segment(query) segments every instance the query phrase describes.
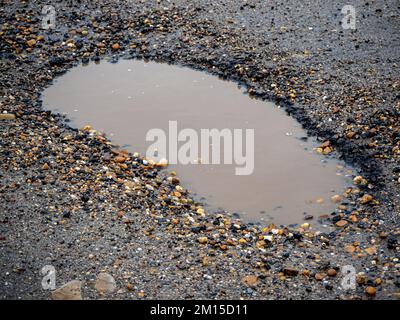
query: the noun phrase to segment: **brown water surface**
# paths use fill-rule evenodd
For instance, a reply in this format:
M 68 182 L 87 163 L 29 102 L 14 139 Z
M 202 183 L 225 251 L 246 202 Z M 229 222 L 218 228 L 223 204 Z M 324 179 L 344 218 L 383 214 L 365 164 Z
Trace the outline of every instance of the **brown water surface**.
M 113 64 L 105 62 L 76 67 L 61 77 L 42 94 L 45 108 L 67 114 L 73 125 L 79 128 L 89 124 L 95 129 L 106 133 L 115 143 L 127 147 L 129 151 L 144 155 L 152 142 L 146 142 L 146 133 L 153 128 L 163 129 L 168 134 L 168 121 L 177 121 L 178 129 L 191 128 L 200 133 L 200 129 L 237 129 L 244 128 L 254 129 L 255 135 L 254 172 L 250 175 L 235 176 L 236 164 L 207 165 L 203 164 L 170 165 L 167 170 L 176 170 L 183 186 L 189 189 L 207 204 L 206 209 L 210 211 L 222 209 L 239 213 L 246 221 L 262 221 L 288 224 L 302 222 L 306 213 L 315 217 L 332 212 L 336 205 L 329 200 L 334 194 L 341 193 L 348 181 L 338 161 L 322 157 L 312 150 L 317 146 L 311 139 L 301 140 L 307 135 L 298 123 L 275 105 L 250 98 L 241 91 L 236 84 L 222 80 L 206 73 L 176 66 L 151 62 L 126 60 Z

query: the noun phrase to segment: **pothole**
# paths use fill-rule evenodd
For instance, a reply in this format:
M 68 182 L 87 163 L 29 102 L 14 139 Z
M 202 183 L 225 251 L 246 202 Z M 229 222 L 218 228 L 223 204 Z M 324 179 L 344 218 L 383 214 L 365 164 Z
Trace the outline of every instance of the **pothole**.
M 331 198 L 342 191 L 349 182 L 349 172 L 340 161 L 316 154 L 314 149 L 319 145 L 312 139 L 308 138 L 306 133 L 297 122 L 274 104 L 250 98 L 234 83 L 225 81 L 206 73 L 186 68 L 151 62 L 124 60 L 115 64 L 103 63 L 76 67 L 55 81 L 43 94 L 43 104 L 46 109 L 67 114 L 73 125 L 79 128 L 89 124 L 94 128 L 107 134 L 113 142 L 143 156 L 156 141 L 146 141 L 146 135 L 150 132 L 164 132 L 166 140 L 166 158 L 172 162 L 170 151 L 176 141 L 177 153 L 182 152 L 191 160 L 189 164 L 177 163 L 170 164 L 166 170 L 173 170 L 177 172 L 185 188 L 206 204 L 206 211 L 226 210 L 238 214 L 247 221 L 261 221 L 279 224 L 290 224 L 303 222 L 305 218 L 317 217 L 333 212 L 337 206 Z M 216 129 L 218 133 L 224 132 L 219 149 L 220 164 L 212 164 L 212 150 L 217 140 L 212 141 L 208 147 L 211 165 L 203 158 L 201 132 L 205 129 Z M 254 150 L 245 148 L 251 144 L 246 138 L 246 129 L 254 132 Z M 197 138 L 198 153 L 186 148 L 190 139 L 192 145 Z M 184 141 L 177 141 L 182 132 L 189 133 Z M 237 168 L 241 168 L 251 174 L 237 175 Z M 225 146 L 230 146 L 231 155 L 225 156 Z M 242 133 L 242 142 L 238 141 L 240 135 L 235 136 L 235 130 Z M 231 165 L 225 159 L 232 157 Z

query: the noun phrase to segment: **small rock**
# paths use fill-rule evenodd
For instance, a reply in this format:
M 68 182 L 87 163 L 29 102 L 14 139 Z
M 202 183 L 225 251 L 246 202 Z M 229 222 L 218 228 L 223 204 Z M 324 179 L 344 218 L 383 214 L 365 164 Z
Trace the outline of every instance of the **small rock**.
M 324 149 L 325 148 L 330 146 L 331 144 L 329 140 L 326 141 L 319 146 Z
M 366 185 L 367 183 L 366 179 L 365 179 L 361 176 L 356 176 L 353 180 L 354 184 L 359 185 Z
M 304 271 L 303 269 L 302 275 L 308 277 L 310 275 L 310 271 L 306 269 Z
M 35 46 L 36 42 L 36 40 L 34 39 L 30 39 L 32 40 L 29 40 L 26 42 L 29 47 L 31 47 Z
M 116 288 L 116 284 L 114 279 L 110 274 L 103 272 L 98 275 L 98 276 L 96 280 L 95 287 L 95 288 L 99 293 L 100 294 L 110 293 L 114 292 Z
M 316 273 L 315 275 L 315 279 L 318 281 L 322 281 L 325 277 L 325 275 L 321 273 Z
M 346 136 L 348 139 L 352 139 L 356 134 L 355 132 L 351 131 L 349 131 L 346 135 Z
M 335 277 L 337 275 L 337 271 L 335 269 L 331 268 L 327 271 L 328 276 L 333 277 Z
M 382 240 L 383 239 L 387 238 L 387 234 L 383 231 L 379 233 L 379 236 Z
M 120 45 L 117 43 L 116 43 L 112 45 L 112 49 L 115 50 L 119 50 L 120 49 Z
M 365 249 L 365 250 L 369 255 L 373 255 L 376 254 L 377 250 L 376 252 L 376 247 L 374 246 L 370 247 Z
M 376 289 L 374 287 L 368 286 L 365 290 L 365 291 L 368 296 L 372 296 L 371 297 L 376 295 Z
M 254 275 L 247 275 L 249 276 L 245 276 L 241 279 L 242 283 L 249 287 L 253 287 L 257 285 L 259 281 L 258 277 Z
M 176 185 L 180 183 L 180 179 L 175 177 L 169 177 L 168 176 L 167 181 L 173 183 L 171 184 L 176 184 Z
M 360 274 L 358 276 L 357 274 L 356 280 L 357 284 L 361 285 L 365 284 L 366 280 L 366 277 L 364 275 Z
M 366 194 L 360 198 L 360 203 L 362 204 L 366 204 L 372 201 L 373 199 L 373 197 L 371 195 L 367 194 Z
M 348 225 L 348 222 L 345 220 L 341 220 L 339 221 L 334 224 L 338 227 L 344 227 Z
M 114 158 L 114 161 L 118 163 L 124 163 L 126 161 L 126 157 L 120 156 L 118 156 Z
M 200 244 L 204 244 L 208 243 L 208 238 L 206 237 L 200 237 L 197 239 Z
M 75 280 L 74 280 L 65 284 L 51 293 L 52 300 L 82 300 L 81 291 L 81 281 Z
M 196 213 L 200 215 L 204 215 L 205 212 L 203 208 L 198 208 L 196 212 Z
M 14 114 L 2 113 L 0 113 L 0 120 L 14 120 L 16 118 Z

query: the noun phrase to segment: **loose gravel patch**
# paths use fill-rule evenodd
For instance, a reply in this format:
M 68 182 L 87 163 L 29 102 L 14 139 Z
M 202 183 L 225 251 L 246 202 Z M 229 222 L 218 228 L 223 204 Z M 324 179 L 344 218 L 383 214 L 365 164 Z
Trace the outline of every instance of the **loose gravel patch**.
M 0 145 L 0 296 L 4 299 L 50 299 L 52 292 L 42 289 L 42 266 L 55 266 L 57 287 L 77 279 L 84 299 L 164 299 L 240 299 L 397 299 L 399 295 L 400 130 L 399 67 L 400 8 L 397 1 L 354 1 L 357 17 L 356 29 L 341 29 L 342 2 L 303 1 L 301 6 L 297 1 L 198 1 L 194 2 L 142 1 L 53 1 L 56 12 L 56 28 L 51 30 L 41 29 L 43 7 L 50 1 L 3 2 L 1 9 L 0 52 L 1 56 Z M 269 225 L 246 224 L 228 213 L 215 215 L 206 212 L 180 184 L 179 175 L 167 174 L 159 167 L 112 145 L 103 134 L 88 126 L 78 130 L 70 127 L 65 117 L 41 109 L 40 92 L 56 78 L 78 63 L 105 60 L 115 62 L 122 58 L 151 60 L 183 65 L 208 72 L 244 85 L 250 95 L 278 103 L 302 124 L 310 135 L 319 137 L 321 152 L 341 158 L 358 169 L 361 175 L 354 178 L 354 186 L 343 192 L 336 211 L 322 219 L 331 226 L 331 231 L 322 233 L 305 224 L 297 228 Z M 346 290 L 342 287 L 342 267 L 352 265 L 356 272 L 356 289 Z M 99 294 L 95 285 L 105 273 L 113 288 Z

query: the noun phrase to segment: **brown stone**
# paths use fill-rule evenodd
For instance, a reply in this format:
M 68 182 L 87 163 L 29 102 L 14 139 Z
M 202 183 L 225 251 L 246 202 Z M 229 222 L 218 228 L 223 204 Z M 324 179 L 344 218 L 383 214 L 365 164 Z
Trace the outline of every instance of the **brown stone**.
M 116 43 L 112 45 L 112 49 L 115 50 L 119 50 L 120 49 L 120 45 L 117 43 Z
M 302 275 L 307 276 L 307 278 L 310 274 L 310 271 L 308 270 L 303 270 Z
M 29 40 L 26 42 L 29 47 L 31 47 L 35 46 L 36 42 L 36 40 L 32 39 L 30 40 Z
M 206 244 L 208 242 L 208 238 L 206 237 L 200 237 L 197 239 L 200 244 Z
M 356 134 L 355 132 L 351 131 L 347 133 L 346 136 L 348 139 L 352 139 Z
M 345 220 L 341 220 L 339 221 L 334 224 L 338 227 L 344 227 L 348 225 L 348 222 Z
M 366 280 L 366 277 L 362 275 L 358 275 L 356 278 L 356 280 L 357 284 L 361 285 L 365 284 Z
M 365 250 L 369 255 L 373 255 L 376 254 L 377 250 L 376 252 L 376 247 L 374 246 L 370 247 L 365 249 Z
M 327 271 L 328 276 L 333 277 L 335 277 L 337 275 L 337 271 L 335 269 L 331 268 Z
M 318 281 L 322 281 L 325 277 L 325 274 L 320 273 L 316 273 L 315 275 L 315 279 Z
M 254 275 L 247 275 L 249 276 L 245 276 L 241 278 L 242 283 L 249 287 L 253 287 L 257 285 L 259 281 L 258 277 Z
M 0 113 L 0 120 L 14 120 L 16 118 L 14 114 L 2 113 Z
M 325 141 L 324 143 L 322 143 L 320 147 L 323 148 L 329 147 L 331 144 L 329 140 Z
M 375 296 L 376 294 L 376 289 L 374 287 L 368 286 L 365 290 L 366 294 L 369 296 Z
M 328 154 L 332 152 L 334 150 L 330 147 L 327 147 L 323 149 L 323 153 L 326 154 Z
M 118 156 L 114 158 L 114 161 L 118 163 L 124 163 L 126 161 L 126 157 L 120 156 Z
M 362 204 L 366 204 L 372 201 L 373 199 L 373 197 L 371 195 L 367 194 L 366 194 L 360 198 L 360 203 Z

